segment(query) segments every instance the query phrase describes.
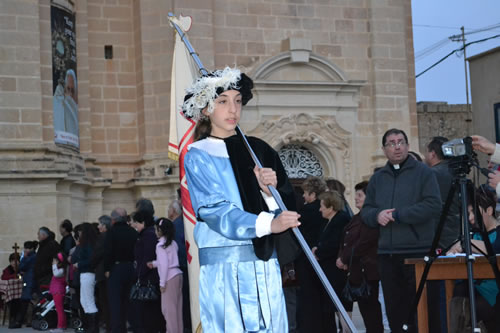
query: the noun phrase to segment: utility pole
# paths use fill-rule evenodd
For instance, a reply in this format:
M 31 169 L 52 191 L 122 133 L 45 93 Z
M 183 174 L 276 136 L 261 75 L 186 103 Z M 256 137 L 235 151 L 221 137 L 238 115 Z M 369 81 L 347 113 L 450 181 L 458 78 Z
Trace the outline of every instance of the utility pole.
M 468 129 L 468 133 L 470 136 L 471 132 L 472 114 L 469 98 L 469 94 L 468 73 L 466 55 L 466 42 L 464 30 L 464 26 L 463 26 L 459 29 L 461 29 L 461 34 L 459 35 L 454 35 L 449 37 L 451 41 L 458 42 L 462 41 L 463 45 L 464 64 L 465 80 L 466 102 L 467 115 L 467 119 L 466 120 L 469 124 Z

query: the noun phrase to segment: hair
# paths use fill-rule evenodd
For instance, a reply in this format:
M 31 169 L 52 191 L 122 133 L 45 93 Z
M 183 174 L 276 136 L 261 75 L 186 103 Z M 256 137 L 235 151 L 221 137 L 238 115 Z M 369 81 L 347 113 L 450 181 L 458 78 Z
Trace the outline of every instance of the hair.
M 208 117 L 204 117 L 199 119 L 195 127 L 193 138 L 194 141 L 198 141 L 204 139 L 210 135 L 212 128 L 212 126 L 209 118 Z
M 172 221 L 167 218 L 163 217 L 160 217 L 156 222 L 156 227 L 161 233 L 165 240 L 163 247 L 166 248 L 171 244 L 175 234 L 175 226 L 174 226 Z
M 368 185 L 368 181 L 363 181 L 355 185 L 355 191 L 360 191 L 358 190 L 364 191 L 362 192 L 366 194 L 366 190 Z
M 40 229 L 39 227 L 39 232 L 42 233 L 43 233 L 48 237 L 46 238 L 50 237 L 51 233 L 50 229 L 44 226 L 43 225 Z
M 58 262 L 57 266 L 58 268 L 62 268 L 66 269 L 66 268 L 68 264 L 67 257 L 65 253 L 63 252 L 59 252 L 55 254 L 53 258 L 57 260 Z
M 127 214 L 125 210 L 121 208 L 115 208 L 111 213 L 111 219 L 115 221 L 117 223 L 126 223 L 128 222 L 127 218 Z
M 175 200 L 171 202 L 169 206 L 169 210 L 171 207 L 175 212 L 177 215 L 181 215 L 182 213 L 182 207 L 180 202 L 178 201 L 180 200 Z
M 79 232 L 80 232 L 82 228 L 82 224 L 79 224 L 75 226 L 73 230 L 73 236 L 75 240 L 79 240 L 80 239 L 80 235 Z
M 408 143 L 408 138 L 405 132 L 402 130 L 394 128 L 387 130 L 383 136 L 382 141 L 382 146 L 385 146 L 386 142 L 386 138 L 390 135 L 396 134 L 402 134 L 405 140 L 405 143 Z
M 97 240 L 98 234 L 96 229 L 92 224 L 88 222 L 85 222 L 81 224 L 79 241 L 81 246 L 84 246 L 89 245 L 92 247 L 94 246 Z
M 137 200 L 135 207 L 137 211 L 146 211 L 152 216 L 154 216 L 155 212 L 153 204 L 151 200 L 146 198 L 139 198 L 141 199 Z
M 140 210 L 133 213 L 132 218 L 135 222 L 140 223 L 144 223 L 146 228 L 154 225 L 155 223 L 153 216 L 151 215 L 149 211 L 144 210 Z
M 111 227 L 111 217 L 107 215 L 103 215 L 98 218 L 98 222 L 106 227 L 106 228 L 108 231 Z
M 66 232 L 71 233 L 73 229 L 73 226 L 70 220 L 66 219 L 62 221 L 61 226 L 62 228 L 66 230 Z
M 38 243 L 39 245 L 38 241 L 28 241 L 24 242 L 24 247 L 25 249 L 29 249 L 35 251 L 38 247 Z
M 344 201 L 340 193 L 336 191 L 328 191 L 319 195 L 319 199 L 324 203 L 325 207 L 329 208 L 333 208 L 333 210 L 338 212 L 342 210 L 344 206 Z
M 420 155 L 416 152 L 412 151 L 408 151 L 408 153 L 411 157 L 420 162 L 422 162 L 422 159 Z
M 19 253 L 11 253 L 9 256 L 9 262 L 14 260 L 18 261 L 20 260 L 20 256 Z
M 313 176 L 308 176 L 301 185 L 302 190 L 306 191 L 310 193 L 315 193 L 317 197 L 318 196 L 327 190 L 327 184 L 322 178 Z
M 475 197 L 475 201 L 478 207 L 482 207 L 485 212 L 490 206 L 492 208 L 493 212 L 493 216 L 496 216 L 495 209 L 496 211 L 496 206 L 497 202 L 495 193 L 487 189 L 486 187 L 480 186 L 480 187 L 476 189 L 474 193 Z
M 330 191 L 337 191 L 343 197 L 344 194 L 346 189 L 345 185 L 343 183 L 336 179 L 330 179 L 326 181 L 327 186 Z
M 446 158 L 445 157 L 442 151 L 442 146 L 445 142 L 449 141 L 446 137 L 438 136 L 432 138 L 432 139 L 427 146 L 428 151 L 430 152 L 434 152 L 439 160 L 443 160 Z

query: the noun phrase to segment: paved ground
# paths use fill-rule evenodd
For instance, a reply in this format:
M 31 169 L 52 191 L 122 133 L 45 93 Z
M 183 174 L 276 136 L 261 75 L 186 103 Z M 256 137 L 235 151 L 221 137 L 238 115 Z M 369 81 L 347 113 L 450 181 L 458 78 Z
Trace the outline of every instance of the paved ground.
M 355 303 L 353 311 L 353 321 L 355 326 L 358 330 L 359 333 L 364 333 L 365 331 L 363 321 L 356 303 Z M 39 331 L 34 330 L 31 328 L 26 328 L 9 330 L 6 326 L 1 326 L 0 324 L 0 331 L 1 333 L 5 332 L 20 333 L 26 333 L 41 332 Z M 65 332 L 71 333 L 74 330 L 66 330 Z

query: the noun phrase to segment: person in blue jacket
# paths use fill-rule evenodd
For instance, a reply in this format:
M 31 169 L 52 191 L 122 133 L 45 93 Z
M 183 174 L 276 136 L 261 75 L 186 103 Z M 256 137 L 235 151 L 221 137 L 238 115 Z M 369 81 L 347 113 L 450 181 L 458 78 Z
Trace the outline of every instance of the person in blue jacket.
M 252 97 L 253 81 L 237 69 L 226 68 L 200 78 L 187 90 L 183 110 L 185 116 L 199 120 L 195 134 L 195 143 L 191 144 L 184 161 L 191 202 L 198 221 L 194 231 L 194 237 L 199 249 L 200 268 L 199 285 L 199 298 L 201 323 L 204 332 L 288 332 L 288 324 L 282 285 L 279 260 L 284 264 L 291 258 L 280 257 L 280 247 L 289 233 L 288 229 L 298 226 L 300 215 L 292 211 L 280 212 L 266 185 L 275 186 L 286 202 L 288 197 L 294 200 L 293 191 L 277 153 L 263 141 L 256 138 L 248 138 L 257 155 L 263 155 L 263 168 L 255 167 L 235 129 L 241 117 L 241 109 Z
M 14 325 L 10 328 L 21 328 L 24 321 L 29 303 L 31 301 L 34 290 L 35 285 L 34 272 L 34 267 L 36 256 L 36 250 L 38 246 L 38 241 L 26 241 L 24 244 L 24 252 L 19 265 L 19 271 L 22 275 L 23 281 L 23 285 L 21 297 L 20 306 L 16 316 Z

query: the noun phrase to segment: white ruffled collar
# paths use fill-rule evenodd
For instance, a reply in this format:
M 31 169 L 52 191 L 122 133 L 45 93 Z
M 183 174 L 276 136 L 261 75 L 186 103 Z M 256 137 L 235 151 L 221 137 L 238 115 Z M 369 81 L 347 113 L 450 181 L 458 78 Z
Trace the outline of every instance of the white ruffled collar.
M 202 150 L 206 152 L 210 155 L 218 157 L 229 158 L 225 142 L 221 139 L 217 139 L 212 137 L 207 137 L 207 138 L 195 142 L 188 146 L 188 150 L 194 147 L 195 148 Z

